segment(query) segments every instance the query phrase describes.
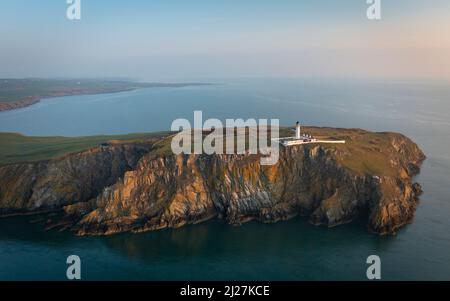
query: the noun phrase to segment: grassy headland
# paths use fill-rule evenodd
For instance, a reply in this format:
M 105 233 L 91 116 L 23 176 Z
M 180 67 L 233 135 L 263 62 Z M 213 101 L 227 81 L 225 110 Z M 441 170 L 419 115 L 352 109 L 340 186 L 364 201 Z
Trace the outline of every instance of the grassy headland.
M 31 137 L 13 133 L 0 133 L 0 165 L 23 162 L 29 162 L 52 159 L 67 154 L 82 151 L 110 141 L 137 142 L 152 138 L 152 143 L 154 147 L 153 153 L 161 155 L 168 155 L 172 154 L 170 146 L 171 141 L 169 132 L 147 133 L 120 135 L 79 137 Z M 360 174 L 381 175 L 392 175 L 397 173 L 396 167 L 391 165 L 389 158 L 398 154 L 393 153 L 392 141 L 399 134 L 391 133 L 379 133 L 366 131 L 358 129 L 342 129 L 319 127 L 303 127 L 303 131 L 319 139 L 346 140 L 346 144 L 321 144 L 323 148 L 333 150 L 336 155 L 336 160 L 348 168 Z M 280 137 L 293 136 L 293 131 L 289 128 L 280 128 Z M 304 147 L 315 147 L 314 143 Z
M 81 137 L 63 137 L 59 136 L 49 137 L 36 137 L 26 136 L 15 133 L 0 133 L 0 165 L 23 162 L 31 162 L 52 159 L 71 153 L 79 152 L 111 141 L 134 142 L 142 141 L 146 139 L 164 136 L 164 133 L 144 133 L 121 135 L 108 135 Z
M 63 80 L 45 79 L 38 79 L 32 78 L 30 79 L 0 79 L 0 111 L 10 110 L 28 106 L 39 102 L 42 98 L 74 95 L 91 94 L 111 93 L 127 91 L 142 88 L 167 87 L 181 87 L 197 85 L 207 85 L 204 83 L 149 83 L 115 80 L 78 79 Z

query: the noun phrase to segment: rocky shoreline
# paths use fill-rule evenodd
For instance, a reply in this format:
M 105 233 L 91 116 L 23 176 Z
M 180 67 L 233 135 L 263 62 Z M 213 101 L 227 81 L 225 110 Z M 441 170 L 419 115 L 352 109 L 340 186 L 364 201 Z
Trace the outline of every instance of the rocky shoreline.
M 47 223 L 69 229 L 78 235 L 109 235 L 122 232 L 140 232 L 168 228 L 175 228 L 216 218 L 222 219 L 231 225 L 239 225 L 253 219 L 269 224 L 299 216 L 306 218 L 313 224 L 331 227 L 350 222 L 361 216 L 366 217 L 368 231 L 380 234 L 393 234 L 413 219 L 421 189 L 420 185 L 413 182 L 413 178 L 419 171 L 425 156 L 416 144 L 402 134 L 388 133 L 374 133 L 358 130 L 324 129 L 344 135 L 349 142 L 347 146 L 304 145 L 280 149 L 280 160 L 274 166 L 261 166 L 258 155 L 174 155 L 160 152 L 156 141 L 141 143 L 115 143 L 43 162 L 12 164 L 0 168 L 0 215 L 25 214 L 47 210 L 62 210 L 63 215 L 52 219 Z M 387 164 L 381 171 L 361 168 L 382 157 L 382 164 Z
M 0 102 L 0 113 L 1 111 L 5 111 L 12 110 L 22 108 L 38 103 L 40 100 L 40 98 L 38 97 L 30 97 L 28 98 L 23 100 L 12 102 Z
M 5 111 L 23 108 L 39 103 L 42 99 L 47 98 L 68 96 L 87 95 L 92 95 L 123 92 L 130 91 L 142 88 L 169 87 L 184 87 L 188 86 L 211 85 L 208 83 L 144 83 L 122 82 L 118 82 L 122 86 L 117 87 L 99 88 L 77 88 L 74 82 L 74 87 L 70 87 L 63 90 L 48 91 L 35 96 L 34 93 L 19 100 L 6 102 L 4 101 L 0 102 L 0 112 Z
M 22 100 L 11 102 L 0 102 L 0 112 L 3 111 L 18 109 L 30 106 L 40 102 L 42 99 L 42 97 L 30 96 Z M 134 87 L 129 89 L 123 89 L 107 91 L 91 91 L 77 90 L 53 93 L 44 98 L 59 97 L 67 96 L 86 95 L 91 95 L 100 94 L 113 93 L 124 92 L 134 90 Z

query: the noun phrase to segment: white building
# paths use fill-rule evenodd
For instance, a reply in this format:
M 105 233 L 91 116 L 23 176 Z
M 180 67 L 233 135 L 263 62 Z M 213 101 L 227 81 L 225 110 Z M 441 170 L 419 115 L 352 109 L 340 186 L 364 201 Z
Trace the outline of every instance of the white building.
M 295 136 L 293 137 L 286 137 L 277 139 L 273 139 L 278 142 L 284 146 L 289 146 L 305 144 L 316 143 L 332 143 L 341 144 L 345 143 L 345 140 L 319 140 L 308 134 L 304 134 L 302 137 L 301 131 L 301 127 L 300 122 L 296 122 L 295 132 Z

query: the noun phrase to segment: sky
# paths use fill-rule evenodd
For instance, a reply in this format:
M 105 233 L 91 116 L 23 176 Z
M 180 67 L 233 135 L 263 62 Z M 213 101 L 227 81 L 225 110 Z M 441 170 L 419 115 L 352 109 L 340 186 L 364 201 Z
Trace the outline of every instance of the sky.
M 81 0 L 81 20 L 71 21 L 66 18 L 67 0 L 0 0 L 0 77 L 123 77 L 149 81 L 212 79 L 216 78 L 265 77 L 425 78 L 450 79 L 450 0 L 382 0 L 381 21 L 371 21 L 366 18 L 367 0 L 134 0 Z

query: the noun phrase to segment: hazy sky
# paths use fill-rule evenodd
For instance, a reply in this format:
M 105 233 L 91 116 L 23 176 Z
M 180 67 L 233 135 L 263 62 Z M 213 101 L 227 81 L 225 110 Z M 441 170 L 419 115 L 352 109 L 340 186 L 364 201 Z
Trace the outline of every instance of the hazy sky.
M 450 0 L 382 0 L 382 20 L 377 22 L 366 20 L 366 0 L 138 0 L 82 0 L 82 18 L 79 22 L 66 20 L 66 0 L 0 0 L 0 77 L 131 77 L 146 80 L 185 80 L 232 77 L 305 77 L 405 77 L 450 78 Z

